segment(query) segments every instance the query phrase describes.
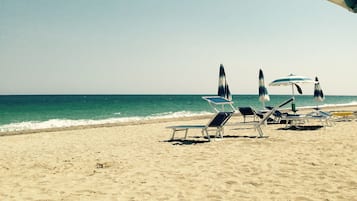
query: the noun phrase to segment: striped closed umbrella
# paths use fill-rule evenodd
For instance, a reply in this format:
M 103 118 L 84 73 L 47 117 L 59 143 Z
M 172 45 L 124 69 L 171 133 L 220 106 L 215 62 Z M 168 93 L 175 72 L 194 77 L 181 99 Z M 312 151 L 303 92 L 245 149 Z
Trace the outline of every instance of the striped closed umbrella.
M 314 93 L 314 99 L 318 102 L 322 102 L 324 99 L 324 95 L 319 82 L 318 77 L 315 77 Z M 318 110 L 318 106 L 317 104 L 317 108 Z
M 327 0 L 338 5 L 354 13 L 357 13 L 357 0 Z
M 232 100 L 232 96 L 230 91 L 229 88 L 227 81 L 225 72 L 224 67 L 221 63 L 220 66 L 219 75 L 218 92 L 218 96 L 220 96 L 227 99 L 228 100 Z
M 266 101 L 270 101 L 270 99 L 267 88 L 266 88 L 264 80 L 264 75 L 262 69 L 260 69 L 259 72 L 259 101 L 262 102 L 263 106 L 263 108 L 265 107 L 265 103 Z

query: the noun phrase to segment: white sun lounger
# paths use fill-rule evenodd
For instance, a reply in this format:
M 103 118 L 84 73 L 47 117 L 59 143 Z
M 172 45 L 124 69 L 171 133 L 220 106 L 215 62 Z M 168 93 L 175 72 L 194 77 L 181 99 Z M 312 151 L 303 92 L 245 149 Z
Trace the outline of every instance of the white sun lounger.
M 289 99 L 276 106 L 269 111 L 270 112 L 265 113 L 262 119 L 258 122 L 254 122 L 244 123 L 240 125 L 252 125 L 254 126 L 252 127 L 258 131 L 259 137 L 263 137 L 264 135 L 263 131 L 261 127 L 263 125 L 265 125 L 265 123 L 274 112 L 285 105 L 293 101 L 294 99 L 293 97 Z
M 207 125 L 186 125 L 172 126 L 166 127 L 173 130 L 171 140 L 174 140 L 175 134 L 178 131 L 185 131 L 185 135 L 184 139 L 188 138 L 187 137 L 187 134 L 189 129 L 201 129 L 202 137 L 206 134 L 208 141 L 210 141 L 210 137 L 208 131 L 212 130 L 216 131 L 216 137 L 218 137 L 223 138 L 224 126 L 228 120 L 229 120 L 233 113 L 234 112 L 218 112 L 210 121 Z
M 306 124 L 307 123 L 311 121 L 309 120 L 314 120 L 319 122 L 323 125 L 321 126 L 330 126 L 334 125 L 333 121 L 332 120 L 331 115 L 325 112 L 320 111 L 317 113 L 315 112 L 307 114 L 289 114 L 282 117 L 282 119 L 286 121 L 286 127 L 293 126 L 297 127 L 300 125 Z

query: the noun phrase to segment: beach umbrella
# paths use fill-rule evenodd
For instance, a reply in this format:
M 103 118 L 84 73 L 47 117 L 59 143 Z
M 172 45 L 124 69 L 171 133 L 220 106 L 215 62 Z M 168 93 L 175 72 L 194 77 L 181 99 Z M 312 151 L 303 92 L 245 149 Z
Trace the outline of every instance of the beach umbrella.
M 322 102 L 324 99 L 324 95 L 319 82 L 318 77 L 315 77 L 314 93 L 314 99 L 318 102 Z M 317 104 L 317 108 L 318 110 L 318 106 Z
M 327 0 L 338 5 L 354 13 L 357 13 L 357 0 Z
M 264 80 L 264 75 L 262 69 L 260 69 L 259 72 L 259 101 L 262 102 L 263 106 L 263 108 L 265 107 L 265 103 L 266 101 L 270 101 L 270 99 L 267 88 L 266 88 Z
M 227 81 L 225 72 L 224 67 L 221 63 L 220 66 L 219 75 L 218 92 L 218 96 L 220 96 L 226 98 L 228 100 L 232 100 L 232 96 L 230 91 L 229 88 Z
M 291 86 L 292 88 L 292 95 L 294 98 L 294 88 L 296 87 L 299 94 L 302 94 L 302 90 L 299 84 L 306 83 L 313 83 L 313 80 L 307 77 L 294 75 L 295 74 L 290 74 L 290 75 L 273 80 L 269 85 L 272 86 Z M 292 111 L 296 112 L 295 104 L 293 100 L 292 105 Z

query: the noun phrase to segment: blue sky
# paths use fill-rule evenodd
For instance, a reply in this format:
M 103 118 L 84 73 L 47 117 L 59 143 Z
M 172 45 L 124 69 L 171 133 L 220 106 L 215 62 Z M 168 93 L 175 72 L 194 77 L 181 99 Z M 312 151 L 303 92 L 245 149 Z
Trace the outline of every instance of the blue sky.
M 263 69 L 267 85 L 273 79 L 293 73 L 313 78 L 318 75 L 326 95 L 357 95 L 356 79 L 357 25 L 357 15 L 325 0 L 307 0 L 293 1 L 273 0 L 269 1 L 253 0 L 249 1 L 231 0 L 110 0 L 99 1 L 89 0 L 62 1 L 40 0 L 0 0 L 0 73 L 2 77 L 0 81 L 0 94 L 215 94 L 217 90 L 219 65 L 224 65 L 232 94 L 257 94 L 259 68 Z M 291 94 L 291 87 L 268 87 L 270 94 Z M 305 95 L 313 92 L 313 84 L 302 85 Z

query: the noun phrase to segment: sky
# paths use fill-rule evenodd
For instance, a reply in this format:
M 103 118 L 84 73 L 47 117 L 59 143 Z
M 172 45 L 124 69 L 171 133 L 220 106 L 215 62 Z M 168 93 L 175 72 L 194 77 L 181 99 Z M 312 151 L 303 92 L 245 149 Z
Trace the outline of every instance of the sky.
M 297 1 L 275 0 L 268 1 L 254 0 L 78 0 L 0 0 L 0 95 L 25 94 L 217 94 L 219 65 L 224 64 L 230 89 L 233 94 L 258 94 L 258 74 L 260 67 L 264 72 L 266 85 L 273 80 L 292 73 L 313 78 L 318 75 L 323 90 L 326 95 L 357 95 L 357 70 L 356 66 L 357 38 L 357 15 L 325 0 L 301 0 Z M 282 86 L 268 86 L 269 94 L 291 94 L 291 88 Z M 302 84 L 304 94 L 313 94 L 313 84 Z

